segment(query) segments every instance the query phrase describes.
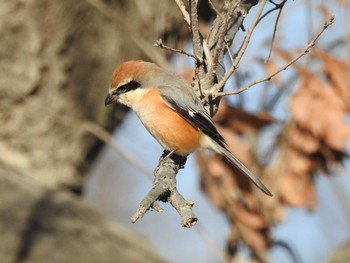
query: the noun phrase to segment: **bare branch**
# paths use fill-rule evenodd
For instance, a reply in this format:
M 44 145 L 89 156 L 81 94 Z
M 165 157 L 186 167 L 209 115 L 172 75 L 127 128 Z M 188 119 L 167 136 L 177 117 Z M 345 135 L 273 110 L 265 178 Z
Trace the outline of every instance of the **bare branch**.
M 191 27 L 193 46 L 194 55 L 197 57 L 201 56 L 201 45 L 199 28 L 198 21 L 198 15 L 197 10 L 198 0 L 190 0 L 190 7 L 191 23 Z M 199 75 L 199 68 L 200 64 L 196 63 L 195 70 L 195 79 L 197 80 L 199 95 L 201 96 L 203 95 L 201 87 L 201 78 Z
M 231 51 L 228 45 L 227 46 L 227 42 L 226 44 L 225 42 L 227 50 L 231 63 L 234 63 L 234 59 L 232 55 Z
M 226 74 L 220 81 L 217 85 L 214 86 L 214 90 L 217 92 L 222 89 L 225 84 L 230 77 L 236 69 L 237 68 L 239 63 L 245 52 L 247 45 L 248 45 L 253 32 L 256 27 L 257 24 L 265 5 L 267 0 L 262 0 L 259 9 L 251 26 L 249 29 L 240 49 L 236 57 L 234 62 L 229 70 Z
M 308 53 L 315 45 L 317 41 L 322 34 L 334 21 L 334 17 L 331 17 L 329 21 L 325 22 L 325 23 L 322 28 L 314 39 L 308 43 L 308 45 L 300 52 L 298 56 L 297 56 L 286 64 L 278 69 L 276 71 L 269 75 L 263 78 L 256 80 L 245 86 L 237 90 L 229 92 L 221 92 L 216 94 L 216 96 L 225 96 L 229 95 L 238 94 L 242 92 L 259 83 L 261 83 L 269 80 L 273 77 L 278 74 L 282 71 L 286 69 L 297 61 L 302 57 Z
M 208 0 L 209 4 L 212 9 L 216 14 L 217 15 L 221 17 L 222 18 L 221 14 L 217 8 L 215 6 L 212 1 L 213 0 Z
M 179 156 L 175 154 L 163 160 L 168 153 L 165 150 L 162 156 L 157 167 L 154 172 L 155 177 L 152 188 L 140 204 L 138 209 L 132 217 L 131 220 L 134 223 L 139 219 L 143 217 L 147 211 L 155 206 L 154 203 L 159 208 L 157 201 L 169 202 L 178 212 L 181 217 L 181 225 L 184 227 L 191 227 L 197 222 L 197 218 L 195 216 L 192 211 L 193 201 L 185 200 L 180 193 L 176 190 L 176 177 L 177 171 L 183 167 L 186 161 L 187 157 Z
M 79 126 L 81 126 L 84 132 L 88 132 L 95 136 L 102 141 L 107 145 L 108 145 L 124 159 L 141 172 L 145 174 L 151 178 L 151 174 L 149 170 L 145 165 L 134 158 L 129 154 L 121 147 L 119 145 L 110 133 L 108 132 L 103 128 L 97 124 L 92 122 L 85 121 Z M 72 123 L 74 123 L 73 121 L 72 119 Z
M 215 20 L 212 27 L 207 40 L 202 40 L 200 34 L 198 24 L 197 8 L 198 0 L 190 0 L 191 6 L 191 11 L 189 15 L 182 0 L 175 0 L 183 14 L 187 23 L 189 24 L 193 35 L 194 49 L 194 55 L 186 54 L 196 59 L 196 78 L 198 82 L 194 83 L 194 90 L 198 95 L 201 91 L 201 85 L 205 91 L 209 91 L 213 85 L 214 79 L 221 79 L 224 75 L 223 59 L 226 47 L 230 45 L 235 35 L 241 26 L 245 17 L 249 11 L 251 7 L 257 4 L 259 0 L 226 0 L 223 10 L 222 17 L 226 17 L 226 26 L 219 17 Z M 193 202 L 184 199 L 176 188 L 176 173 L 183 167 L 186 162 L 186 157 L 182 157 L 174 154 L 171 157 L 163 159 L 166 155 L 166 151 L 159 162 L 157 167 L 154 172 L 155 177 L 153 183 L 152 188 L 140 204 L 137 210 L 131 219 L 133 223 L 145 215 L 148 210 L 152 208 L 158 211 L 162 211 L 157 202 L 158 201 L 169 202 L 178 212 L 181 217 L 181 225 L 184 227 L 191 227 L 198 221 L 192 211 Z M 207 63 L 212 60 L 213 55 L 217 54 L 215 63 L 220 66 L 214 74 L 211 82 L 208 81 L 207 69 L 211 67 Z M 202 57 L 201 48 L 203 48 L 206 60 Z M 212 101 L 207 101 L 208 105 L 215 103 Z M 177 51 L 170 48 L 167 50 Z M 203 46 L 201 47 L 201 40 Z
M 270 47 L 269 53 L 267 59 L 266 57 L 265 63 L 268 62 L 271 56 L 274 45 L 277 29 L 278 23 L 283 9 L 284 5 L 285 4 L 287 0 L 284 0 L 279 6 L 278 4 L 278 9 L 279 9 L 277 17 L 275 23 L 274 27 L 273 34 Z
M 215 51 L 213 56 L 213 60 L 212 65 L 210 65 L 209 79 L 209 83 L 214 83 L 214 81 L 213 81 L 216 76 L 217 65 L 221 56 L 224 52 L 223 51 L 225 40 L 225 36 L 226 36 L 229 23 L 232 18 L 235 8 L 236 10 L 237 5 L 231 5 L 229 10 L 227 14 L 226 13 L 227 18 L 222 21 L 221 31 L 220 32 Z
M 190 21 L 190 16 L 186 9 L 186 7 L 182 1 L 183 0 L 175 0 L 175 1 L 178 6 L 184 17 L 184 19 L 189 26 L 190 26 L 191 22 Z
M 288 0 L 283 0 L 283 2 L 279 3 L 274 3 L 274 2 L 270 0 L 268 1 L 276 6 L 271 9 L 265 12 L 260 18 L 258 22 L 258 24 L 268 15 L 274 11 L 277 10 L 281 9 L 285 4 Z
M 198 0 L 191 0 L 190 3 L 191 21 L 191 25 L 190 23 L 192 33 L 193 47 L 194 54 L 196 57 L 200 57 L 201 55 L 201 48 L 200 35 L 198 23 L 198 19 L 197 8 Z
M 186 55 L 195 59 L 198 64 L 200 64 L 204 61 L 201 58 L 187 52 L 183 50 L 176 49 L 163 44 L 162 39 L 160 39 L 152 46 L 157 47 L 174 52 Z

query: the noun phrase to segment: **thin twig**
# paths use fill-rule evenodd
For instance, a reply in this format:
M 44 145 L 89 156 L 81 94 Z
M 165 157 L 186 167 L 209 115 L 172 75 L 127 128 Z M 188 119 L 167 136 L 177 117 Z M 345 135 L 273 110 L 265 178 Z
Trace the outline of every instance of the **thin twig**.
M 175 1 L 178 6 L 184 17 L 184 19 L 189 26 L 190 26 L 191 22 L 190 21 L 190 16 L 186 9 L 186 7 L 182 1 L 183 0 L 175 0 Z
M 190 12 L 191 24 L 190 24 L 192 35 L 192 42 L 194 55 L 197 57 L 201 57 L 201 38 L 199 30 L 198 19 L 198 14 L 197 10 L 198 0 L 190 0 Z M 201 88 L 201 78 L 199 75 L 199 68 L 202 64 L 198 64 L 198 60 L 195 62 L 197 62 L 195 66 L 195 79 L 197 80 L 198 84 L 199 95 L 203 97 L 203 94 Z
M 314 46 L 319 38 L 322 34 L 334 21 L 334 17 L 331 17 L 329 21 L 325 22 L 325 23 L 322 28 L 314 39 L 308 43 L 308 45 L 300 52 L 298 56 L 297 56 L 286 64 L 278 69 L 276 71 L 269 75 L 263 78 L 256 80 L 245 86 L 237 90 L 229 92 L 221 92 L 216 94 L 216 96 L 225 96 L 229 95 L 238 94 L 242 92 L 259 83 L 264 82 L 269 80 L 273 77 L 278 74 L 282 71 L 286 69 L 297 61 L 302 57 L 308 53 Z
M 226 15 L 227 15 L 226 19 L 223 20 L 223 24 L 221 28 L 220 36 L 217 43 L 215 52 L 213 56 L 213 60 L 212 64 L 210 68 L 210 73 L 209 83 L 214 83 L 213 81 L 216 75 L 217 65 L 219 61 L 220 54 L 222 53 L 223 46 L 225 42 L 225 35 L 226 35 L 229 23 L 229 22 L 232 18 L 234 11 L 237 6 L 238 5 L 231 5 L 230 9 Z
M 149 178 L 153 178 L 152 173 L 143 164 L 139 162 L 122 148 L 113 137 L 112 135 L 99 125 L 92 122 L 84 121 L 81 125 L 83 131 L 88 132 L 96 137 L 102 141 L 107 145 L 108 145 L 116 152 L 125 160 L 128 162 L 134 167 L 144 174 L 146 174 Z
M 280 4 L 282 5 L 279 5 L 279 9 L 277 17 L 275 23 L 274 27 L 273 34 L 272 38 L 269 52 L 268 56 L 265 60 L 265 63 L 267 63 L 271 57 L 272 52 L 274 45 L 277 29 L 278 24 L 284 5 L 287 2 L 285 1 Z
M 274 4 L 276 6 L 271 9 L 265 12 L 259 19 L 258 24 L 266 17 L 271 13 L 276 10 L 277 10 L 281 9 L 281 5 L 283 7 L 288 0 L 283 0 L 283 2 L 279 3 L 280 4 L 274 3 L 275 2 L 269 0 L 269 2 Z
M 196 56 L 187 52 L 183 50 L 178 49 L 170 47 L 164 44 L 163 45 L 162 39 L 159 39 L 159 40 L 155 42 L 154 47 L 158 47 L 166 50 L 178 53 L 186 55 L 193 58 L 197 61 L 197 63 L 201 64 L 202 63 L 202 59 L 200 57 L 196 57 Z
M 218 9 L 217 9 L 211 0 L 208 0 L 209 4 L 212 9 L 216 14 L 217 15 L 222 18 L 222 16 Z
M 213 87 L 216 92 L 218 92 L 222 88 L 233 73 L 237 68 L 240 61 L 244 54 L 251 37 L 253 32 L 256 27 L 257 24 L 265 5 L 267 0 L 262 0 L 258 11 L 252 24 L 249 29 L 240 49 L 236 57 L 234 62 L 229 70 L 221 80 Z
M 198 19 L 197 8 L 198 0 L 191 0 L 190 3 L 191 4 L 190 7 L 191 21 L 190 19 L 191 25 L 190 23 L 191 28 L 193 44 L 193 50 L 194 54 L 196 57 L 200 57 L 201 55 L 201 45 L 199 27 L 198 23 Z
M 234 59 L 232 54 L 230 48 L 227 43 L 225 43 L 228 54 L 231 62 L 232 64 L 234 61 Z
M 209 65 L 211 67 L 213 61 L 209 46 L 208 47 L 208 43 L 206 39 L 203 39 L 203 51 L 205 55 L 207 61 L 207 65 Z M 223 21 L 224 19 L 222 15 L 218 9 L 215 6 L 211 0 L 208 0 L 209 4 L 219 18 Z

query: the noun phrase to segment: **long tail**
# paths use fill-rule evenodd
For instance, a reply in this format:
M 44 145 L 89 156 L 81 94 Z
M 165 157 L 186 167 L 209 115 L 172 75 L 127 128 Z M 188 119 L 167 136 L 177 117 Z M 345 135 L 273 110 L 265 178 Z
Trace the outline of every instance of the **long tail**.
M 258 177 L 257 177 L 247 168 L 230 152 L 226 149 L 220 146 L 219 145 L 220 149 L 219 151 L 216 151 L 220 154 L 224 154 L 225 156 L 230 162 L 232 164 L 237 168 L 241 170 L 256 186 L 266 194 L 270 196 L 272 196 L 272 194 L 268 189 L 261 181 Z
M 201 139 L 205 139 L 205 143 L 203 140 L 202 141 L 204 148 L 212 149 L 213 150 L 219 154 L 223 154 L 230 162 L 232 164 L 237 168 L 243 172 L 259 189 L 263 191 L 266 195 L 273 196 L 272 194 L 263 183 L 262 183 L 260 179 L 258 178 L 247 168 L 229 151 L 225 148 L 221 146 L 213 140 L 208 136 L 203 136 Z

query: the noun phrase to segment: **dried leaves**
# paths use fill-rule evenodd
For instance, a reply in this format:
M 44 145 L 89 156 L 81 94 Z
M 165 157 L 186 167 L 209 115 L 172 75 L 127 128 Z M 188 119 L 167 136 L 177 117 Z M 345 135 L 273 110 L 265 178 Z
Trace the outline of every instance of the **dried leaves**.
M 251 186 L 250 180 L 240 174 L 238 170 L 229 163 L 221 156 L 208 156 L 203 151 L 197 155 L 201 172 L 201 184 L 203 191 L 205 191 L 217 207 L 225 212 L 231 222 L 234 222 L 235 227 L 232 231 L 251 248 L 257 254 L 266 250 L 268 242 L 266 233 L 269 223 L 262 214 L 260 201 L 256 198 L 255 191 L 260 191 Z M 252 140 L 256 131 L 270 124 L 273 120 L 267 114 L 253 115 L 238 109 L 228 107 L 223 101 L 216 117 L 218 129 L 228 143 L 230 151 L 236 155 L 243 163 L 252 169 L 255 162 L 254 157 L 251 150 Z M 230 238 L 231 242 L 236 242 L 238 238 Z M 243 133 L 248 136 L 242 137 Z M 232 247 L 233 243 L 228 246 Z
M 257 164 L 254 148 L 258 140 L 260 130 L 274 122 L 271 116 L 266 113 L 251 114 L 238 109 L 228 107 L 225 103 L 221 103 L 221 108 L 216 116 L 217 127 L 228 143 L 231 151 L 246 165 L 257 174 L 261 175 L 263 180 L 274 194 L 273 198 L 264 197 L 258 190 L 251 186 L 250 182 L 220 156 L 209 156 L 203 152 L 197 155 L 201 172 L 201 182 L 202 188 L 208 195 L 216 206 L 225 212 L 228 218 L 233 224 L 229 247 L 234 248 L 239 239 L 244 241 L 256 255 L 260 255 L 262 251 L 268 247 L 269 241 L 268 229 L 270 225 L 283 219 L 283 206 L 289 205 L 312 209 L 317 203 L 313 178 L 314 173 L 320 171 L 331 175 L 331 167 L 340 164 L 346 154 L 345 150 L 346 144 L 350 136 L 350 127 L 345 118 L 350 110 L 350 90 L 348 69 L 345 62 L 335 58 L 325 52 L 316 51 L 313 54 L 319 66 L 319 72 L 310 71 L 306 66 L 294 65 L 299 80 L 296 92 L 291 96 L 289 101 L 290 115 L 281 132 L 276 138 L 274 156 L 267 165 Z M 280 50 L 277 54 L 286 61 L 292 55 Z M 276 67 L 275 63 L 270 61 L 266 66 L 267 73 Z M 275 79 L 273 84 L 278 85 L 279 79 Z

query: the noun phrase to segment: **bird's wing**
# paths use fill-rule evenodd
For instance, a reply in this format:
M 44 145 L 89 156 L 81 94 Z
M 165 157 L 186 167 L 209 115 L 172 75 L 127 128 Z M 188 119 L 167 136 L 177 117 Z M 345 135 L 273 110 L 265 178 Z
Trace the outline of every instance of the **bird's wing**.
M 160 94 L 166 104 L 175 111 L 179 113 L 182 117 L 194 126 L 199 128 L 202 132 L 212 139 L 216 143 L 212 149 L 220 154 L 224 154 L 227 159 L 245 175 L 259 188 L 265 193 L 270 196 L 272 196 L 271 192 L 264 185 L 259 178 L 252 173 L 227 149 L 225 141 L 215 127 L 208 113 L 207 113 L 199 99 L 188 84 L 181 81 L 174 81 L 172 77 L 168 77 L 167 82 L 173 84 L 172 86 L 167 85 L 163 85 L 159 87 Z
M 185 87 L 177 88 L 166 86 L 160 86 L 160 94 L 165 103 L 171 108 L 175 111 L 179 113 L 182 117 L 194 126 L 200 129 L 203 133 L 207 135 L 211 138 L 222 147 L 226 148 L 224 139 L 217 130 L 211 118 L 207 112 L 199 99 L 191 89 L 191 87 L 186 83 Z

